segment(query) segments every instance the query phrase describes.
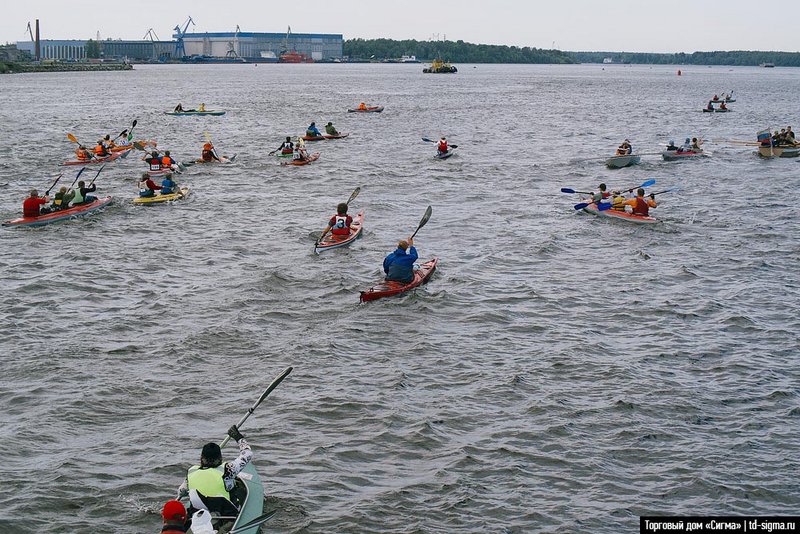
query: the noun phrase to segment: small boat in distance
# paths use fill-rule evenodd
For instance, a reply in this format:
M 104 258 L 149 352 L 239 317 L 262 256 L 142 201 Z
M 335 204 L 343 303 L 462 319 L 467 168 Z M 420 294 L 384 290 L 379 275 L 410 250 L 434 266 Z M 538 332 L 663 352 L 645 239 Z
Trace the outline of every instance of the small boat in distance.
M 768 68 L 774 68 L 776 64 L 767 62 L 765 63 L 761 63 L 759 66 L 759 67 Z
M 458 72 L 456 67 L 444 61 L 439 58 L 433 60 L 431 66 L 423 69 L 423 73 L 454 73 Z

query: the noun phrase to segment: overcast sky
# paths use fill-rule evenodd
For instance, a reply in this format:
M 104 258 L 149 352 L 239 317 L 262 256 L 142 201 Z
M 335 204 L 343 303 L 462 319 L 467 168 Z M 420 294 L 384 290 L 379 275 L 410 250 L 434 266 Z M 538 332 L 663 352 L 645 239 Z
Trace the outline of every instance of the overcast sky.
M 142 39 L 151 26 L 162 40 L 169 40 L 176 25 L 184 23 L 190 14 L 196 24 L 190 31 L 234 31 L 237 24 L 242 31 L 265 32 L 285 32 L 288 25 L 297 33 L 342 33 L 344 38 L 443 39 L 490 44 L 501 44 L 570 50 L 662 52 L 683 52 L 725 50 L 776 50 L 796 52 L 800 49 L 800 38 L 796 31 L 800 5 L 799 1 L 765 3 L 752 0 L 695 0 L 691 1 L 637 0 L 566 0 L 551 2 L 536 0 L 407 0 L 403 1 L 307 0 L 300 2 L 253 0 L 136 0 L 131 4 L 119 4 L 80 0 L 36 0 L 31 4 L 10 0 L 4 3 L 0 20 L 0 42 L 27 41 L 26 24 L 40 18 L 42 38 L 63 39 L 85 39 L 95 37 L 99 30 L 101 38 Z

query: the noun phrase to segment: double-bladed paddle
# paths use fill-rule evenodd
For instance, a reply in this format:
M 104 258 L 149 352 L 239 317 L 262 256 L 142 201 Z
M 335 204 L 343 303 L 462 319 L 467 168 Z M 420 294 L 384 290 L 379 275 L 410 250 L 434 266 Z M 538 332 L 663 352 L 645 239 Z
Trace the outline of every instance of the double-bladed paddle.
M 437 143 L 437 141 L 429 139 L 430 138 L 424 137 L 422 139 L 424 142 Z M 458 145 L 453 144 L 449 144 L 448 147 L 453 149 L 458 148 Z
M 69 189 L 71 189 L 74 187 L 82 173 L 85 171 L 86 167 L 82 167 L 77 174 L 72 184 Z
M 656 183 L 656 179 L 650 179 L 637 186 L 628 189 L 622 190 L 624 191 L 631 192 L 635 189 L 649 187 Z M 597 205 L 599 211 L 604 211 L 610 209 L 612 205 L 611 203 L 607 203 L 599 202 Z M 585 208 L 595 202 L 585 202 L 574 205 L 574 210 L 581 210 Z M 576 193 L 584 193 L 582 192 L 569 190 Z M 565 192 L 570 192 L 564 190 L 569 188 L 563 188 L 562 191 Z
M 64 172 L 60 173 L 54 182 L 46 191 L 44 196 L 48 196 L 50 192 L 56 185 L 63 175 L 65 173 L 62 173 Z
M 90 187 L 95 181 L 98 176 L 105 166 L 105 164 L 103 164 L 99 169 L 94 177 L 89 184 Z
M 431 216 L 432 212 L 432 208 L 429 204 L 417 228 L 409 239 L 413 239 L 419 230 L 427 223 Z
M 291 366 L 285 369 L 280 375 L 278 375 L 266 389 L 252 407 L 248 409 L 247 413 L 242 418 L 235 426 L 238 430 L 261 403 L 281 382 L 293 369 Z M 230 436 L 226 435 L 220 445 L 221 450 L 231 440 Z

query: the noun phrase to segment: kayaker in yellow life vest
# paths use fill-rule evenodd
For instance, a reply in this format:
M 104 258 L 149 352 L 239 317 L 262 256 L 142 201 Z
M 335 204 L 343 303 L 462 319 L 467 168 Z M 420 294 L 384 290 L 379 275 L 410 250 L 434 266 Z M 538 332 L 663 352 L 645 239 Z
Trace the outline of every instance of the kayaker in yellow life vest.
M 203 103 L 201 103 L 197 111 L 200 112 L 204 112 L 206 111 L 205 104 Z
M 236 476 L 252 460 L 252 452 L 250 447 L 235 425 L 228 430 L 228 435 L 238 443 L 240 451 L 239 457 L 234 460 L 223 464 L 221 450 L 218 444 L 211 442 L 203 446 L 200 459 L 200 465 L 192 466 L 188 471 L 187 477 L 179 489 L 178 498 L 188 495 L 191 503 L 190 514 L 195 510 L 203 509 L 225 515 L 238 513 L 238 506 L 232 502 L 230 492 L 234 489 Z

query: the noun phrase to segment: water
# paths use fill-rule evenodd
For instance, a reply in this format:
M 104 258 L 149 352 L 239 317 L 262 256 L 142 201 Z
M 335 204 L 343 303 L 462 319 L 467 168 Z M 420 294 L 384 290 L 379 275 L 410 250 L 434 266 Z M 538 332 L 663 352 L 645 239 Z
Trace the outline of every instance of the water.
M 795 69 L 692 67 L 678 77 L 673 66 L 461 66 L 457 76 L 422 75 L 420 65 L 243 65 L 239 66 L 142 66 L 124 73 L 14 75 L 0 77 L 0 217 L 13 218 L 29 188 L 45 189 L 72 150 L 67 131 L 90 144 L 101 134 L 117 134 L 138 118 L 137 138 L 155 138 L 181 160 L 196 158 L 207 130 L 221 154 L 239 153 L 234 165 L 192 169 L 177 180 L 194 190 L 188 200 L 169 206 L 133 207 L 139 154 L 108 166 L 98 179 L 99 193 L 115 195 L 115 205 L 92 218 L 41 228 L 0 231 L 2 277 L 0 417 L 4 454 L 0 525 L 2 532 L 156 532 L 160 511 L 208 440 L 220 440 L 279 371 L 292 364 L 294 371 L 243 426 L 267 489 L 266 510 L 278 509 L 267 530 L 280 533 L 377 532 L 635 532 L 640 514 L 793 514 L 800 505 L 798 446 L 799 244 L 796 217 L 797 161 L 758 159 L 750 147 L 707 143 L 712 158 L 668 164 L 649 154 L 638 167 L 607 171 L 601 162 L 626 136 L 644 154 L 659 152 L 669 139 L 753 139 L 757 129 L 788 126 L 800 83 Z M 359 305 L 358 292 L 380 279 L 380 262 L 398 239 L 411 234 L 429 203 L 434 215 L 416 238 L 421 257 L 442 259 L 430 284 L 411 295 Z M 560 193 L 559 188 L 631 187 L 652 177 L 657 190 L 680 186 L 682 191 L 661 196 L 656 227 L 641 227 L 573 212 L 578 198 Z M 314 235 L 357 185 L 363 188 L 352 209 L 366 209 L 365 236 L 351 248 L 314 256 Z M 265 154 L 287 135 L 301 134 L 311 120 L 352 133 L 348 139 L 309 145 L 323 156 L 304 168 L 283 168 Z M 229 110 L 222 118 L 176 118 L 161 114 L 179 102 Z M 734 89 L 738 100 L 728 115 L 699 112 L 710 96 Z M 436 162 L 423 138 L 445 135 L 458 146 L 456 158 Z M 360 101 L 387 106 L 383 114 L 346 114 Z

